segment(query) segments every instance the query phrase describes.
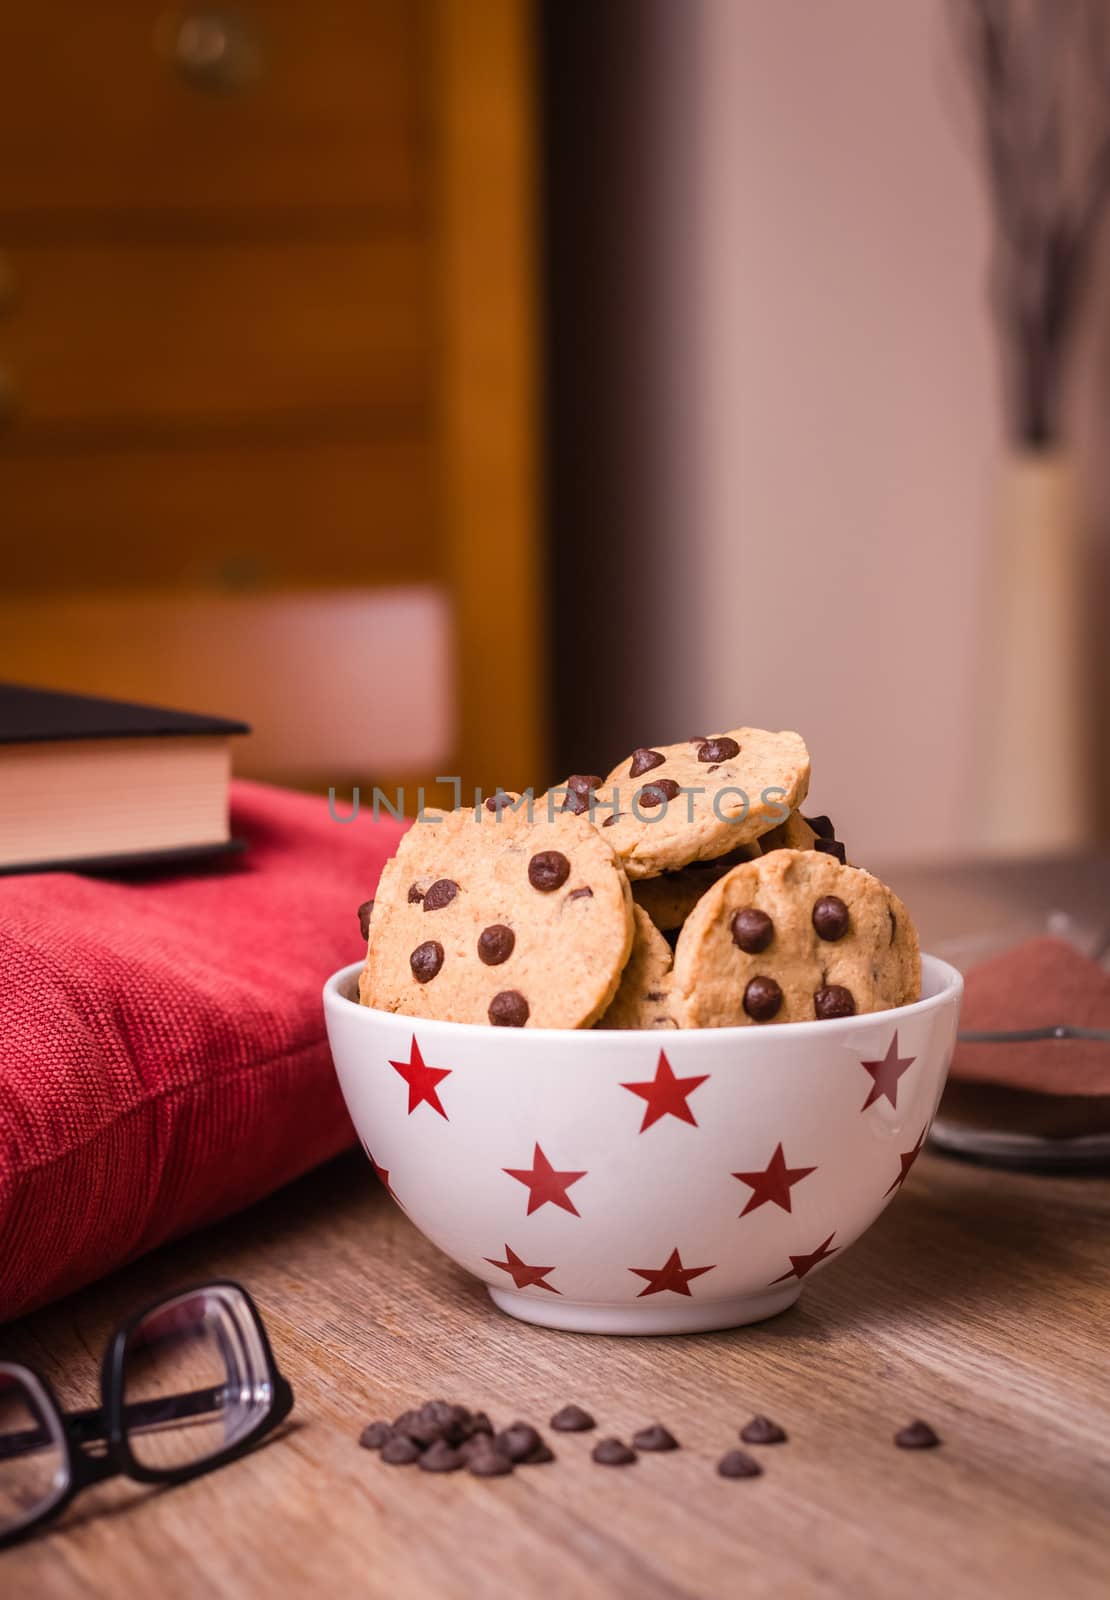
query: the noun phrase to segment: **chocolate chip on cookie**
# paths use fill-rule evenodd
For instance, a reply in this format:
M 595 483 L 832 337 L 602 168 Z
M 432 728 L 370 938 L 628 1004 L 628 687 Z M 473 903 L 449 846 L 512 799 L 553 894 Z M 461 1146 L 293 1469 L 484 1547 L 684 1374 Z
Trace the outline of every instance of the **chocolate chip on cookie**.
M 748 907 L 739 911 L 733 916 L 731 926 L 733 942 L 742 950 L 750 954 L 760 953 L 768 947 L 774 937 L 774 924 L 772 918 L 766 913 L 754 907 Z
M 526 1023 L 530 1014 L 530 1007 L 524 996 L 517 990 L 501 991 L 493 997 L 488 1008 L 488 1019 L 494 1026 L 523 1027 Z
M 666 756 L 658 751 L 643 746 L 634 751 L 630 761 L 629 774 L 630 778 L 636 778 L 662 764 L 667 760 Z
M 511 808 L 515 803 L 515 795 L 505 792 L 499 791 L 494 794 L 486 797 L 484 803 L 485 809 L 495 815 L 499 815 L 501 811 L 507 807 Z
M 567 897 L 568 900 L 576 900 L 582 898 L 593 898 L 593 890 L 588 886 L 584 886 L 570 891 Z
M 439 910 L 448 905 L 459 892 L 459 884 L 453 880 L 446 877 L 433 882 L 423 896 L 423 908 L 425 912 Z
M 572 774 L 566 781 L 565 787 L 567 792 L 562 809 L 577 814 L 581 814 L 589 810 L 591 793 L 603 784 L 603 777 L 596 775 Z
M 425 941 L 411 952 L 409 962 L 412 974 L 418 983 L 426 984 L 436 977 L 442 968 L 445 956 L 443 947 L 438 941 Z
M 815 842 L 814 849 L 834 857 L 842 865 L 846 865 L 846 852 L 844 844 L 836 839 L 820 837 Z
M 783 992 L 776 980 L 766 976 L 756 976 L 750 980 L 744 991 L 743 1006 L 749 1017 L 755 1022 L 766 1022 L 771 1020 L 778 1014 L 783 1002 Z
M 856 1011 L 856 1003 L 851 991 L 842 985 L 828 985 L 817 990 L 814 995 L 814 1007 L 815 1015 L 818 1020 L 827 1020 L 854 1015 Z
M 850 927 L 850 916 L 847 905 L 841 898 L 835 895 L 827 895 L 819 898 L 813 905 L 812 920 L 814 928 L 820 938 L 828 942 L 835 942 L 844 937 Z
M 368 940 L 371 919 L 374 907 L 374 899 L 369 899 L 359 905 L 357 913 L 362 937 Z
M 408 887 L 407 898 L 409 904 L 418 904 L 422 902 L 424 898 L 424 890 L 420 887 L 418 883 L 414 882 Z
M 512 929 L 502 924 L 494 924 L 484 929 L 478 938 L 477 947 L 480 960 L 486 965 L 493 966 L 501 964 L 509 958 L 515 946 L 515 935 Z
M 829 817 L 824 815 L 802 818 L 819 838 L 835 839 L 835 829 Z
M 637 802 L 642 809 L 649 809 L 657 807 L 677 797 L 680 792 L 680 787 L 673 779 L 666 778 L 644 786 L 637 792 Z
M 571 870 L 568 858 L 561 852 L 552 850 L 536 853 L 530 860 L 528 866 L 528 878 L 533 888 L 543 893 L 550 893 L 558 889 L 566 882 Z
M 721 763 L 733 759 L 739 755 L 741 747 L 735 739 L 727 736 L 717 736 L 705 740 L 700 743 L 697 753 L 697 759 L 704 764 Z

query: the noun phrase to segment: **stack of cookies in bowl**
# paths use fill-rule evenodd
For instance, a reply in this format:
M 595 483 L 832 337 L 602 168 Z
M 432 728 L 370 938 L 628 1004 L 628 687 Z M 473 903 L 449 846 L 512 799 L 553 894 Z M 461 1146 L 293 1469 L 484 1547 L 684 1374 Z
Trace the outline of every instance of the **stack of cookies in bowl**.
M 452 812 L 426 812 L 409 831 L 383 873 L 372 909 L 365 907 L 369 947 L 358 990 L 363 1005 L 412 1016 L 511 1027 L 685 1029 L 829 1020 L 906 1005 L 920 996 L 921 972 L 917 935 L 903 903 L 876 876 L 849 864 L 827 818 L 801 814 L 811 775 L 808 751 L 799 734 L 743 727 L 674 744 L 635 750 L 606 776 L 577 774 L 542 795 L 498 793 Z

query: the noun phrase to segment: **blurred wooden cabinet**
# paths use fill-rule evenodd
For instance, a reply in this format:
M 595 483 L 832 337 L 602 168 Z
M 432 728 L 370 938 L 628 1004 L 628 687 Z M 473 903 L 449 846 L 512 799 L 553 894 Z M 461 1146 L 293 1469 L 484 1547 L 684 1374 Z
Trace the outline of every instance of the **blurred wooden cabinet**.
M 189 681 L 188 655 L 204 644 L 175 628 L 172 663 L 143 630 L 115 627 L 133 597 L 137 615 L 180 592 L 192 617 L 231 591 L 287 606 L 299 592 L 334 591 L 430 586 L 445 596 L 449 644 L 398 658 L 397 673 L 418 674 L 425 659 L 451 663 L 427 689 L 450 699 L 452 733 L 436 765 L 483 783 L 543 781 L 541 557 L 538 521 L 533 20 L 529 0 L 239 0 L 233 5 L 160 6 L 155 0 L 53 0 L 0 12 L 0 512 L 0 675 L 151 698 Z M 347 769 L 315 774 L 326 782 L 401 776 L 369 733 Z M 205 679 L 210 708 L 251 715 L 232 680 L 222 689 Z M 311 663 L 278 657 L 268 672 L 328 673 L 326 636 Z M 388 684 L 366 684 L 363 728 Z M 301 776 L 292 729 L 287 773 Z M 112 615 L 116 645 L 105 650 L 105 615 Z M 350 661 L 334 663 L 351 693 Z

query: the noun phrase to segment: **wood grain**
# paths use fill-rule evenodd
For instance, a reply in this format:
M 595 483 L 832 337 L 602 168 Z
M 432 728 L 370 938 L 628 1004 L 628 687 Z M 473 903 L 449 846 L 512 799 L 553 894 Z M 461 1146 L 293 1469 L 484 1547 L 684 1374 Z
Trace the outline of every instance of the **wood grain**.
M 9 251 L 18 294 L 0 334 L 0 353 L 15 379 L 15 402 L 0 439 L 10 449 L 29 437 L 112 431 L 133 437 L 271 419 L 328 419 L 343 426 L 359 415 L 393 424 L 424 418 L 429 402 L 428 258 L 421 241 L 398 237 L 338 243 L 315 241 L 25 246 Z
M 457 771 L 466 785 L 541 788 L 555 775 L 546 772 L 545 627 L 539 517 L 539 439 L 534 55 L 533 7 L 518 0 L 437 0 L 433 13 L 439 246 L 437 283 L 441 345 L 440 395 L 441 443 L 440 503 L 458 630 L 461 722 Z
M 331 1597 L 651 1597 L 809 1597 L 1102 1600 L 1110 1583 L 1110 1393 L 1106 1381 L 1106 1328 L 1110 1315 L 1110 1183 L 1105 1176 L 1042 1177 L 974 1167 L 925 1153 L 889 1210 L 841 1260 L 809 1281 L 796 1308 L 762 1326 L 696 1337 L 621 1340 L 557 1333 L 513 1322 L 415 1231 L 377 1184 L 360 1154 L 346 1157 L 241 1216 L 160 1251 L 103 1283 L 0 1332 L 0 1351 L 43 1367 L 71 1404 L 95 1402 L 97 1357 L 115 1322 L 143 1299 L 206 1276 L 238 1276 L 256 1293 L 298 1400 L 287 1433 L 222 1473 L 162 1494 L 119 1483 L 88 1494 L 56 1529 L 0 1558 L 0 1590 L 15 1600 L 157 1592 L 173 1599 L 326 1593 Z M 673 1429 L 684 1448 L 616 1471 L 589 1462 L 594 1435 L 551 1436 L 558 1461 L 491 1482 L 390 1468 L 356 1446 L 362 1424 L 438 1394 L 487 1408 L 499 1423 L 522 1416 L 539 1424 L 569 1399 L 589 1406 L 603 1430 L 625 1435 L 658 1418 Z M 1054 905 L 1104 902 L 1110 862 L 1074 862 L 897 872 L 928 944 L 960 927 L 1019 926 Z M 750 1483 L 721 1481 L 713 1466 L 755 1410 L 782 1422 L 790 1442 L 761 1453 L 766 1476 Z M 893 1432 L 920 1415 L 943 1435 L 942 1449 L 918 1454 L 895 1450 Z
M 75 442 L 27 451 L 0 448 L 0 502 L 18 522 L 19 537 L 4 541 L 5 577 L 8 592 L 57 594 L 61 577 L 69 593 L 111 586 L 232 589 L 377 585 L 435 578 L 443 572 L 432 483 L 434 452 L 432 440 L 420 432 L 364 436 L 357 430 L 280 430 L 254 429 L 97 449 Z M 65 653 L 68 641 L 57 635 L 43 646 Z
M 7 152 L 0 192 L 0 234 L 7 240 L 24 236 L 98 237 L 124 217 L 180 227 L 232 217 L 237 226 L 318 224 L 335 210 L 357 210 L 365 219 L 413 217 L 426 207 L 428 174 L 419 95 L 425 7 L 417 0 L 239 0 L 233 8 L 166 4 L 161 0 L 117 0 L 109 7 L 91 7 L 82 0 L 56 0 L 50 7 L 6 7 L 0 61 L 0 146 Z M 240 87 L 222 91 L 188 81 L 173 61 L 175 35 L 188 14 L 234 15 L 257 51 L 257 71 Z
M 924 1156 L 895 1204 L 843 1261 L 812 1282 L 795 1309 L 762 1327 L 690 1338 L 618 1340 L 561 1334 L 513 1323 L 494 1310 L 482 1290 L 427 1244 L 382 1193 L 361 1156 L 350 1156 L 237 1219 L 155 1255 L 103 1284 L 6 1331 L 4 1351 L 43 1367 L 74 1404 L 95 1398 L 95 1359 L 116 1318 L 145 1297 L 186 1281 L 227 1273 L 256 1293 L 298 1399 L 290 1430 L 247 1460 L 189 1486 L 154 1494 L 124 1483 L 92 1492 L 74 1506 L 62 1527 L 0 1558 L 0 1587 L 13 1600 L 158 1592 L 169 1597 L 282 1595 L 529 1596 L 839 1596 L 1102 1597 L 1110 1577 L 1106 1539 L 1110 1406 L 1105 1381 L 1105 1323 L 1110 1304 L 1110 1187 L 1103 1181 L 997 1174 Z M 389 1468 L 355 1444 L 362 1423 L 440 1393 L 488 1408 L 499 1422 L 522 1416 L 540 1423 L 568 1399 L 588 1405 L 605 1431 L 625 1435 L 658 1417 L 681 1438 L 682 1452 L 607 1471 L 587 1459 L 595 1436 L 552 1436 L 558 1461 L 493 1482 Z M 766 1475 L 756 1482 L 723 1482 L 713 1464 L 756 1409 L 783 1423 L 790 1443 L 761 1453 Z M 944 1436 L 942 1450 L 910 1455 L 893 1449 L 893 1431 L 920 1414 Z

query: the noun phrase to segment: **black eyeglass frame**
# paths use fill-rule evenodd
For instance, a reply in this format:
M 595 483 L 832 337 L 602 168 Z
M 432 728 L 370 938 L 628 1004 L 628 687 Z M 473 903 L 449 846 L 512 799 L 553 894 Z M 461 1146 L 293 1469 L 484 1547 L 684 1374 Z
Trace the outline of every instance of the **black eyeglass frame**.
M 101 1406 L 66 1413 L 46 1375 L 19 1362 L 0 1363 L 19 1378 L 30 1377 L 49 1407 L 65 1454 L 66 1485 L 59 1495 L 18 1526 L 0 1533 L 0 1549 L 19 1542 L 62 1514 L 82 1490 L 120 1475 L 145 1484 L 174 1485 L 211 1472 L 243 1456 L 289 1417 L 294 1401 L 292 1386 L 278 1368 L 262 1318 L 250 1293 L 235 1280 L 223 1279 L 194 1284 L 158 1297 L 131 1315 L 117 1328 L 108 1343 L 101 1368 Z M 259 1342 L 269 1386 L 270 1405 L 245 1434 L 222 1449 L 200 1460 L 175 1467 L 151 1467 L 135 1459 L 127 1431 L 148 1404 L 160 1410 L 167 1401 L 124 1403 L 124 1370 L 129 1341 L 136 1328 L 157 1310 L 186 1296 L 227 1289 L 240 1296 Z M 178 1413 L 183 1418 L 203 1408 L 197 1402 L 218 1392 L 211 1390 L 174 1398 L 193 1406 Z M 86 1448 L 89 1442 L 105 1440 L 104 1453 L 93 1453 Z

